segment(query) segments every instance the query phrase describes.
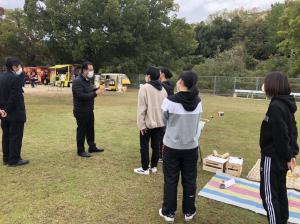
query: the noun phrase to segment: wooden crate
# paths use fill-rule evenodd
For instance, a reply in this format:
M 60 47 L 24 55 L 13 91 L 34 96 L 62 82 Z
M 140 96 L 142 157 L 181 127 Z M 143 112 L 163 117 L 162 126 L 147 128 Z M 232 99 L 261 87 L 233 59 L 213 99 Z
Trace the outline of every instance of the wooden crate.
M 203 159 L 203 170 L 216 173 L 219 172 L 224 172 L 225 164 L 226 163 L 222 163 L 214 161 L 208 159 L 209 157 L 209 156 Z
M 228 163 L 226 163 L 225 168 L 225 173 L 226 173 L 232 176 L 239 177 L 241 176 L 243 164 L 243 160 L 244 159 L 240 158 L 241 160 L 241 164 L 230 163 L 230 158 Z

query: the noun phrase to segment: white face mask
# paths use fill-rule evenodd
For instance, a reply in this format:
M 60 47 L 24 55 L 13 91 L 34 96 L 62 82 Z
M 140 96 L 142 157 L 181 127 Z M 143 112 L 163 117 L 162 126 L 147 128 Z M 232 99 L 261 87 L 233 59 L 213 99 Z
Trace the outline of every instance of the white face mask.
M 149 82 L 150 81 L 150 77 L 151 76 L 147 75 L 145 77 L 145 82 Z
M 16 75 L 21 75 L 23 71 L 21 67 L 16 73 Z
M 89 79 L 93 78 L 94 75 L 94 71 L 89 71 L 89 72 L 87 76 Z

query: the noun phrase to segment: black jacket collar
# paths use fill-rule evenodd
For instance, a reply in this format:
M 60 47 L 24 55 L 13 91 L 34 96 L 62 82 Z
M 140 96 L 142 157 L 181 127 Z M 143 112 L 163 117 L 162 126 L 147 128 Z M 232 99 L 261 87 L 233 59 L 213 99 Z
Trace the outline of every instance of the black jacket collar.
M 161 82 L 158 80 L 153 80 L 155 81 L 150 80 L 152 81 L 146 82 L 151 85 L 158 90 L 161 91 L 163 87 L 162 86 Z
M 194 94 L 190 92 L 178 92 L 178 93 L 172 96 L 169 96 L 168 99 L 176 103 L 178 103 L 182 104 L 182 105 L 186 111 L 194 111 L 197 107 L 201 100 L 199 96 Z
M 90 82 L 90 80 L 84 77 L 83 74 L 80 74 L 81 79 L 87 82 Z

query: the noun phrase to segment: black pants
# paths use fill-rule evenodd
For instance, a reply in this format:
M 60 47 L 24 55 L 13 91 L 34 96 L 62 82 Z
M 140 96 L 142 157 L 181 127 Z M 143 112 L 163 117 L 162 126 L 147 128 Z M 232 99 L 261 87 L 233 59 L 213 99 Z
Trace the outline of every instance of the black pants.
M 21 152 L 23 136 L 24 128 L 24 123 L 22 122 L 11 122 L 6 119 L 2 119 L 1 122 L 1 127 L 3 132 L 2 139 L 3 160 L 3 162 L 5 162 L 11 164 L 15 163 L 21 159 Z
M 143 136 L 140 132 L 140 148 L 141 158 L 142 168 L 146 171 L 149 167 L 149 143 L 151 139 L 152 156 L 151 161 L 151 168 L 156 167 L 157 167 L 158 162 L 159 158 L 159 152 L 161 140 L 162 132 L 163 128 L 157 128 L 153 129 L 148 129 L 147 132 Z
M 196 210 L 195 204 L 196 190 L 197 168 L 198 152 L 198 148 L 193 149 L 189 150 L 178 150 L 170 148 L 165 145 L 164 152 L 163 162 L 164 178 L 164 194 L 162 211 L 163 215 L 174 214 L 177 209 L 177 189 L 179 180 L 179 176 L 181 172 L 183 191 L 183 199 L 182 203 L 183 213 L 186 214 L 188 213 L 193 214 Z
M 74 115 L 76 119 L 77 123 L 77 134 L 76 138 L 77 142 L 77 153 L 79 154 L 85 151 L 85 146 L 84 148 L 85 140 L 86 139 L 89 146 L 89 149 L 94 149 L 96 146 L 95 141 L 94 122 L 94 112 L 90 112 L 84 113 L 74 112 Z
M 287 195 L 286 180 L 287 169 L 281 168 L 280 167 L 278 160 L 270 157 L 264 157 L 264 155 L 261 159 L 261 170 L 260 174 L 261 178 L 260 189 L 260 193 L 263 203 L 264 208 L 267 212 L 268 220 L 270 224 L 286 224 L 289 217 L 288 199 Z

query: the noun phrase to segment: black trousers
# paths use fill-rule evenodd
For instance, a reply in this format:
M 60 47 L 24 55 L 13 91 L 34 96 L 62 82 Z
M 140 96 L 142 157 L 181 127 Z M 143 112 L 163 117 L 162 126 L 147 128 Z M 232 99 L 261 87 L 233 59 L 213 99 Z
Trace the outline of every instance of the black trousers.
M 181 172 L 181 176 L 183 189 L 183 198 L 182 205 L 183 213 L 186 214 L 188 213 L 193 214 L 196 210 L 195 204 L 196 192 L 197 167 L 198 155 L 198 148 L 193 149 L 189 150 L 178 150 L 170 148 L 165 145 L 164 152 L 163 160 L 164 182 L 164 194 L 162 211 L 163 215 L 174 214 L 177 209 L 177 189 L 179 180 L 179 176 Z
M 77 143 L 77 153 L 79 154 L 85 151 L 85 146 L 84 148 L 85 140 L 86 139 L 89 146 L 89 149 L 94 149 L 96 146 L 95 141 L 94 122 L 94 112 L 92 111 L 93 112 L 88 112 L 84 113 L 74 112 L 74 115 L 76 119 L 77 125 L 77 133 L 76 137 Z
M 147 132 L 143 136 L 140 132 L 140 148 L 141 158 L 142 168 L 146 171 L 149 167 L 149 143 L 151 139 L 152 156 L 151 159 L 151 168 L 156 167 L 157 167 L 158 162 L 159 158 L 159 151 L 160 147 L 161 139 L 163 128 L 157 128 L 153 129 L 148 129 Z
M 260 193 L 264 208 L 267 212 L 268 220 L 270 224 L 287 224 L 289 216 L 288 198 L 287 196 L 286 179 L 287 169 L 279 168 L 278 160 L 270 157 L 263 156 L 261 159 L 261 167 L 260 174 L 261 178 L 260 187 Z
M 3 134 L 2 137 L 3 163 L 4 162 L 11 164 L 15 163 L 21 159 L 21 152 L 22 144 L 24 129 L 24 122 L 11 122 L 6 119 L 2 119 L 1 122 L 1 126 Z

